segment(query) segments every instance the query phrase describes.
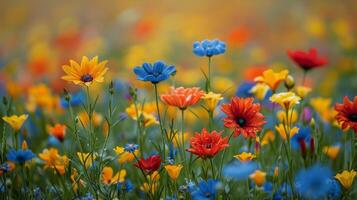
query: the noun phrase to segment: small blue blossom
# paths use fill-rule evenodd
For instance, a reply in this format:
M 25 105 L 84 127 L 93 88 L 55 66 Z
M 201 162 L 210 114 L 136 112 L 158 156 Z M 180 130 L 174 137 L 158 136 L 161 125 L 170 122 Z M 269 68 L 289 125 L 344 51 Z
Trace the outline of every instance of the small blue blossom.
M 10 171 L 10 165 L 6 162 L 0 165 L 0 172 L 2 172 L 4 174 Z
M 31 160 L 32 159 L 37 156 L 30 150 L 17 150 L 11 149 L 7 154 L 7 159 L 16 163 L 22 165 L 27 161 Z
M 340 184 L 334 179 L 330 179 L 328 182 L 329 186 L 328 195 L 327 193 L 328 199 L 340 199 L 341 193 L 342 195 Z
M 300 127 L 299 125 L 299 132 L 292 137 L 291 140 L 291 144 L 292 148 L 296 150 L 300 148 L 300 140 L 302 140 L 308 145 L 310 144 L 311 134 L 311 130 L 310 126 L 304 127 Z
M 332 176 L 332 172 L 330 168 L 317 164 L 307 169 L 300 170 L 297 174 L 295 178 L 295 188 L 298 193 L 303 197 L 307 199 L 324 199 L 327 197 L 331 187 L 330 180 Z
M 207 182 L 203 180 L 201 181 L 193 192 L 191 192 L 191 195 L 194 200 L 214 200 L 216 196 L 217 192 L 216 188 L 218 183 L 219 183 L 217 180 L 209 179 Z
M 225 53 L 226 49 L 226 44 L 223 42 L 217 39 L 213 40 L 204 40 L 200 42 L 194 42 L 193 47 L 193 53 L 198 56 L 203 57 L 203 56 L 212 57 L 212 56 L 221 54 Z
M 84 102 L 86 98 L 84 93 L 82 92 L 76 92 L 78 93 L 71 94 L 70 102 L 69 102 L 71 106 L 75 107 L 80 105 Z M 64 108 L 68 108 L 69 106 L 68 102 L 66 101 L 64 97 L 62 97 L 60 101 L 61 107 Z
M 132 184 L 131 180 L 128 179 L 123 182 L 119 182 L 117 185 L 117 190 L 120 190 L 125 192 L 126 193 L 127 193 L 133 190 L 134 189 L 134 185 Z
M 134 68 L 134 72 L 137 76 L 138 80 L 151 82 L 154 84 L 156 84 L 162 81 L 167 80 L 170 76 L 175 74 L 176 70 L 175 66 L 171 65 L 167 66 L 164 62 L 160 61 L 158 61 L 153 64 L 149 63 L 144 63 L 140 68 L 139 66 Z
M 245 163 L 243 163 L 239 161 L 235 161 L 229 164 L 224 167 L 222 172 L 225 177 L 230 178 L 236 180 L 244 180 L 250 177 L 248 176 L 253 173 L 257 168 L 258 170 L 258 165 L 257 163 L 253 161 Z
M 137 150 L 139 146 L 138 144 L 125 144 L 124 149 L 126 152 L 132 153 L 136 152 L 134 151 Z

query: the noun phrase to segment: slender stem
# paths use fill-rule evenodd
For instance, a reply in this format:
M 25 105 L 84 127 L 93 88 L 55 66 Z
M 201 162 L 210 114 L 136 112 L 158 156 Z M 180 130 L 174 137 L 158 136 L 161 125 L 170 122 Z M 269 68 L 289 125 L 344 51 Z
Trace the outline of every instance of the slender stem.
M 306 85 L 305 84 L 306 77 L 307 73 L 307 70 L 304 70 L 303 73 L 302 86 Z
M 213 163 L 213 159 L 211 157 L 210 160 L 211 168 L 212 178 L 215 179 L 214 167 Z
M 165 161 L 165 153 L 166 155 L 165 146 L 165 135 L 164 130 L 162 124 L 161 118 L 158 101 L 158 95 L 157 84 L 154 84 L 155 92 L 156 107 L 157 109 L 158 117 L 160 128 L 162 139 L 162 146 L 163 150 L 162 155 L 163 153 L 163 158 Z
M 228 147 L 224 148 L 220 162 L 219 169 L 219 174 L 221 178 L 222 174 L 223 163 L 227 149 L 227 148 Z M 229 144 L 230 141 L 234 133 L 234 130 L 230 135 L 227 143 Z
M 185 147 L 185 140 L 184 136 L 185 134 L 184 130 L 185 132 L 184 127 L 184 111 L 186 110 L 182 109 L 181 112 L 181 117 L 182 121 L 181 126 L 181 142 L 182 146 L 183 158 L 182 157 L 184 164 L 186 160 Z
M 208 85 L 207 92 L 211 91 L 211 57 L 208 57 Z

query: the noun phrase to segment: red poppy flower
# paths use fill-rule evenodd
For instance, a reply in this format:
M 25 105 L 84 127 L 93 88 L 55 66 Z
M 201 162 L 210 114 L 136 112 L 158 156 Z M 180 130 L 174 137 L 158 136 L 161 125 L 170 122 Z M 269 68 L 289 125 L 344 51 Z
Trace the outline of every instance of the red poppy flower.
M 149 174 L 150 174 L 155 171 L 160 167 L 161 163 L 161 159 L 160 155 L 153 155 L 146 159 L 142 158 L 136 163 L 133 165 L 139 168 Z
M 264 117 L 260 112 L 260 104 L 253 104 L 254 98 L 244 98 L 234 97 L 231 99 L 231 103 L 223 104 L 220 109 L 228 116 L 223 119 L 224 126 L 228 128 L 234 128 L 234 138 L 241 134 L 246 138 L 250 137 L 255 138 L 257 132 L 261 130 L 263 125 L 265 124 Z
M 196 133 L 195 135 L 190 141 L 191 148 L 187 149 L 187 151 L 192 153 L 204 159 L 206 158 L 210 158 L 214 156 L 220 151 L 229 146 L 228 141 L 228 137 L 226 137 L 222 138 L 222 132 L 217 133 L 217 131 L 213 131 L 210 133 L 204 128 L 203 128 L 201 133 Z
M 357 132 L 357 96 L 354 97 L 353 102 L 349 100 L 349 99 L 346 95 L 343 100 L 343 104 L 337 103 L 336 102 L 335 109 L 338 113 L 337 113 L 336 117 L 335 117 L 339 124 L 341 124 L 342 129 L 345 129 L 349 127 L 353 129 L 356 134 Z
M 315 68 L 320 67 L 326 64 L 327 64 L 327 59 L 324 57 L 319 57 L 318 54 L 317 50 L 314 48 L 312 48 L 307 52 L 301 50 L 293 51 L 288 50 L 287 52 L 290 58 L 298 65 L 305 70 L 309 70 Z

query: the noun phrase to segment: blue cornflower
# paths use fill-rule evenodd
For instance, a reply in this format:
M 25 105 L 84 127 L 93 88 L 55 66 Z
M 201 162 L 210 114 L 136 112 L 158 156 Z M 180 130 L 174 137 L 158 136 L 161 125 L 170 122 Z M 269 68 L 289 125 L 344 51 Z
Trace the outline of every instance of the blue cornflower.
M 218 181 L 217 180 L 209 179 L 207 182 L 203 180 L 201 181 L 193 192 L 191 192 L 191 195 L 194 200 L 214 200 L 216 196 L 217 192 L 216 187 L 218 183 Z
M 156 84 L 167 79 L 172 75 L 176 74 L 176 70 L 175 66 L 171 65 L 167 66 L 164 62 L 160 61 L 158 61 L 153 64 L 149 63 L 144 63 L 140 68 L 139 66 L 134 68 L 134 72 L 137 76 L 137 79 L 143 81 L 147 81 Z
M 223 42 L 217 39 L 213 40 L 204 40 L 200 42 L 194 42 L 193 47 L 193 53 L 198 56 L 203 57 L 203 56 L 212 57 L 212 56 L 221 54 L 225 53 L 226 49 L 226 44 Z
M 317 164 L 307 169 L 300 170 L 297 174 L 295 178 L 295 187 L 297 192 L 303 197 L 307 199 L 323 199 L 327 197 L 330 189 L 330 183 L 329 183 L 332 176 L 332 172 L 330 168 Z
M 4 174 L 8 172 L 9 170 L 10 172 L 10 165 L 6 162 L 0 165 L 0 173 L 1 171 L 3 175 Z
M 14 162 L 19 164 L 22 165 L 27 161 L 31 160 L 33 158 L 37 156 L 30 150 L 17 150 L 17 151 L 13 149 L 14 150 L 10 150 L 7 154 L 7 159 Z
M 126 152 L 132 153 L 136 152 L 134 151 L 137 150 L 139 146 L 138 144 L 125 144 L 124 149 Z
M 127 193 L 133 190 L 134 189 L 134 185 L 132 184 L 131 180 L 128 179 L 123 182 L 119 182 L 117 185 L 117 190 L 121 190 L 125 192 L 126 193 Z
M 327 193 L 328 199 L 340 199 L 340 197 L 342 193 L 341 194 L 341 189 L 340 184 L 336 181 L 338 180 L 332 179 L 331 178 L 328 182 L 329 186 L 328 195 Z
M 310 126 L 304 127 L 300 127 L 299 125 L 299 132 L 292 137 L 291 140 L 291 147 L 296 150 L 300 148 L 300 142 L 301 140 L 305 142 L 305 144 L 309 145 L 310 144 L 311 136 L 311 130 Z
M 257 163 L 253 161 L 244 163 L 242 163 L 239 161 L 235 161 L 229 164 L 224 167 L 222 172 L 225 177 L 230 178 L 236 180 L 243 180 L 248 179 L 250 174 L 252 174 L 257 168 L 258 170 L 258 165 Z
M 70 105 L 76 107 L 74 106 L 78 106 L 82 104 L 82 102 L 85 102 L 85 98 L 86 98 L 84 93 L 82 92 L 79 92 L 72 94 L 70 100 Z M 62 97 L 60 101 L 61 107 L 64 108 L 68 108 L 69 106 L 68 102 L 65 99 L 65 97 Z

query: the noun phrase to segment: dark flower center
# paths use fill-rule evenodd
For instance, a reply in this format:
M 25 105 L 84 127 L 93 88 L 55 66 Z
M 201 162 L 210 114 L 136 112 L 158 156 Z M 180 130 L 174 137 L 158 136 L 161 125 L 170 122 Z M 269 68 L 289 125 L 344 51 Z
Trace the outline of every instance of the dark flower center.
M 93 78 L 90 74 L 84 74 L 83 76 L 82 74 L 81 81 L 86 82 L 90 82 L 94 79 Z
M 160 75 L 160 73 L 158 72 L 154 72 L 153 75 L 154 76 L 156 77 Z
M 206 150 L 207 149 L 211 149 L 212 148 L 212 144 L 210 143 L 206 144 L 205 145 Z
M 348 116 L 349 120 L 351 120 L 353 122 L 357 122 L 357 114 L 351 114 Z
M 210 192 L 206 192 L 205 195 L 205 197 L 211 197 L 211 193 Z
M 241 118 L 237 118 L 236 121 L 237 124 L 242 127 L 245 125 L 246 121 L 245 119 Z

